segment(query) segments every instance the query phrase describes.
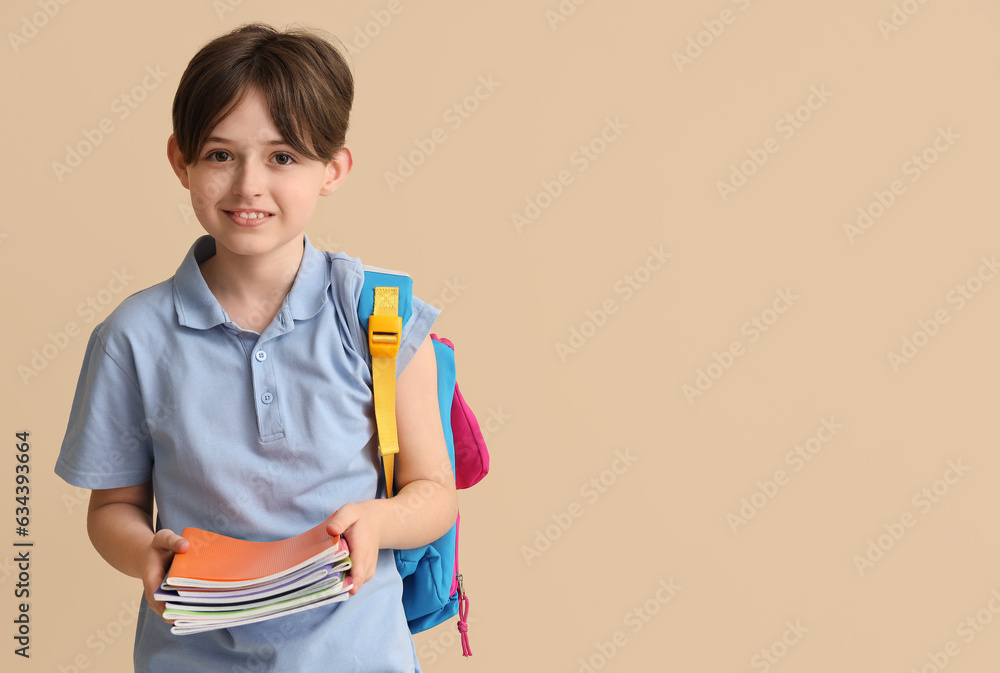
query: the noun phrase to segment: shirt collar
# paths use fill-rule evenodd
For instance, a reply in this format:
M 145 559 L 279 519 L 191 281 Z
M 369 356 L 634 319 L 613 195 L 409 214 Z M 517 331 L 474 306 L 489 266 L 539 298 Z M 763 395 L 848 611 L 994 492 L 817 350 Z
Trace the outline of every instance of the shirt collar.
M 178 320 L 181 325 L 196 329 L 207 329 L 229 322 L 229 318 L 207 285 L 201 273 L 199 264 L 215 254 L 215 238 L 206 234 L 194 242 L 173 278 L 173 297 Z M 296 320 L 306 320 L 316 315 L 326 302 L 331 282 L 326 255 L 312 246 L 308 236 L 304 236 L 304 246 L 303 257 L 292 286 L 279 312 Z

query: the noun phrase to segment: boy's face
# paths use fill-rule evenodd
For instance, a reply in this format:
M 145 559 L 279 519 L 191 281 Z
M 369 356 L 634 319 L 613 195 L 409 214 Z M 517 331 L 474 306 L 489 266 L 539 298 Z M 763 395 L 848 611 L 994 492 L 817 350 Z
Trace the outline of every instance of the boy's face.
M 240 104 L 214 127 L 194 164 L 184 164 L 173 134 L 168 141 L 168 155 L 175 172 L 191 194 L 193 208 L 204 229 L 216 239 L 217 252 L 263 258 L 301 253 L 302 236 L 320 195 L 329 195 L 346 179 L 351 167 L 351 154 L 343 148 L 329 164 L 308 159 L 285 143 L 275 127 L 262 98 L 256 90 L 251 90 Z

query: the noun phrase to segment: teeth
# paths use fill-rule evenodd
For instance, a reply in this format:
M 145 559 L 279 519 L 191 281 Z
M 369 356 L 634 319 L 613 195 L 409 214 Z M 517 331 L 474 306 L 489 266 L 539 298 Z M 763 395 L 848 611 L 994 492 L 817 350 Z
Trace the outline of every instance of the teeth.
M 261 212 L 257 211 L 251 212 L 237 212 L 236 214 L 247 219 L 257 219 L 265 217 L 266 213 Z

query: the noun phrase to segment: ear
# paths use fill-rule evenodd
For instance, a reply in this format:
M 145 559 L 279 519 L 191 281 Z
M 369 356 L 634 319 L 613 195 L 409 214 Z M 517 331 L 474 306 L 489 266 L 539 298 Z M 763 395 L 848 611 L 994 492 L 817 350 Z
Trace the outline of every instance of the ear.
M 184 188 L 190 189 L 190 183 L 187 170 L 187 164 L 184 162 L 182 153 L 179 148 L 175 135 L 171 134 L 168 139 L 167 148 L 167 156 L 173 170 L 179 179 Z
M 332 194 L 347 178 L 353 166 L 353 159 L 350 150 L 346 146 L 336 153 L 334 157 L 326 166 L 325 177 L 319 193 L 322 197 Z

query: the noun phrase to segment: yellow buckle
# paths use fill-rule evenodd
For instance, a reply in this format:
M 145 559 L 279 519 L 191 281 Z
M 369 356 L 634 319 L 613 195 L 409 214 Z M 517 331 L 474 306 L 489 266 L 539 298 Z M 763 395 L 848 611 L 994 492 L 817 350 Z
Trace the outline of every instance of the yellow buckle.
M 369 319 L 369 344 L 372 357 L 385 358 L 393 358 L 397 355 L 400 343 L 400 337 L 402 326 L 402 320 L 401 316 L 381 315 L 372 315 Z
M 399 453 L 399 449 L 398 445 L 390 447 L 384 447 L 381 445 L 379 445 L 378 449 L 380 456 L 384 458 L 388 455 Z

